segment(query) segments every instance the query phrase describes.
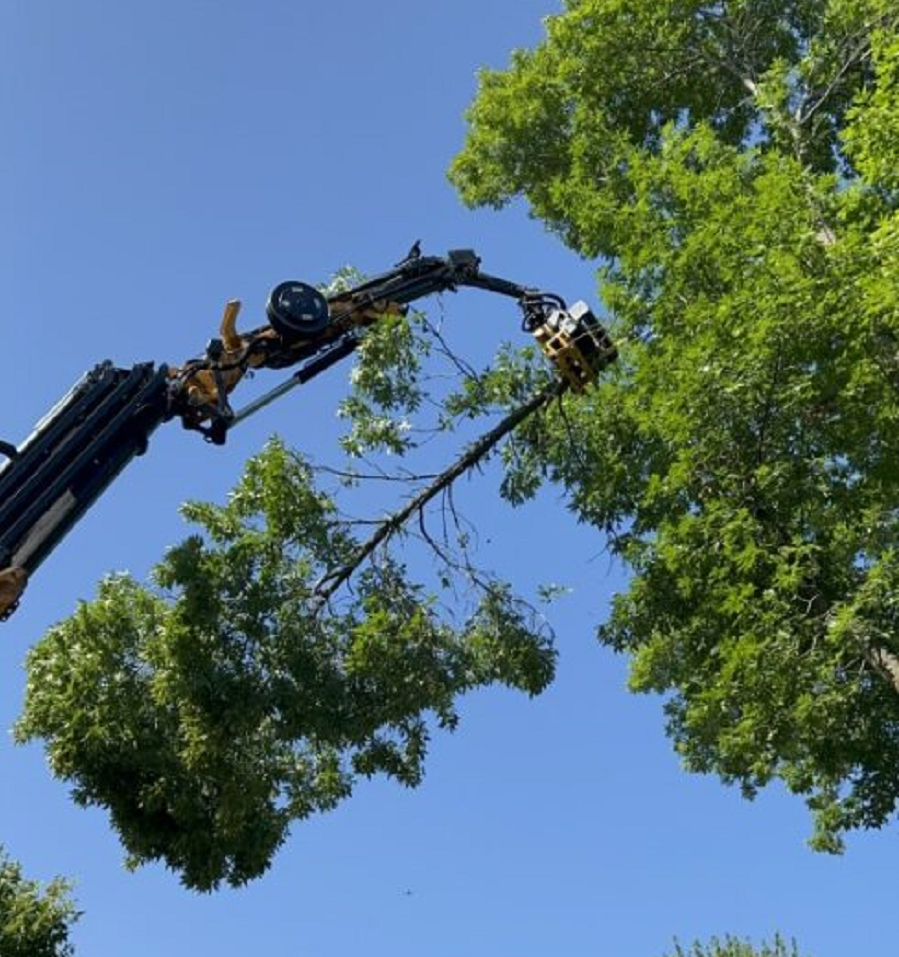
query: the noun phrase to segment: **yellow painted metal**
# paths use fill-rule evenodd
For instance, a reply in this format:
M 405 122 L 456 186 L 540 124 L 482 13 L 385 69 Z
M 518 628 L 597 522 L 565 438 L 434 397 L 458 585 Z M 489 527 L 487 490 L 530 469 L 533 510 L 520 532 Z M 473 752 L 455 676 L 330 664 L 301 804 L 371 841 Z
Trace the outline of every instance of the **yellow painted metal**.
M 247 371 L 272 365 L 281 369 L 292 364 L 291 355 L 296 351 L 301 351 L 307 343 L 284 343 L 274 329 L 268 325 L 243 334 L 237 331 L 236 324 L 241 305 L 240 299 L 226 302 L 218 333 L 224 349 L 215 364 L 209 363 L 203 368 L 171 367 L 168 375 L 173 379 L 183 378 L 187 372 L 187 394 L 189 407 L 195 410 L 194 421 L 198 423 L 208 420 L 210 410 L 220 405 L 220 388 L 228 397 L 244 377 Z M 402 306 L 387 300 L 379 300 L 361 307 L 349 297 L 343 299 L 336 297 L 328 302 L 332 320 L 319 339 L 322 344 L 334 341 L 355 327 L 367 326 L 387 315 L 401 314 L 404 310 Z
M 545 322 L 533 332 L 534 336 L 545 355 L 553 362 L 563 379 L 574 393 L 582 393 L 594 382 L 599 371 L 605 363 L 606 356 L 605 351 L 597 351 L 598 344 L 588 332 L 582 331 L 574 336 Z M 588 340 L 583 344 L 589 346 L 589 352 L 581 347 L 582 340 Z
M 239 299 L 233 299 L 226 302 L 220 326 L 220 335 L 226 351 L 233 351 L 241 348 L 243 344 L 242 337 L 236 332 L 236 321 L 242 305 Z
M 11 567 L 0 570 L 0 619 L 4 618 L 13 612 L 18 601 L 24 591 L 28 581 L 28 575 L 24 568 L 18 567 Z

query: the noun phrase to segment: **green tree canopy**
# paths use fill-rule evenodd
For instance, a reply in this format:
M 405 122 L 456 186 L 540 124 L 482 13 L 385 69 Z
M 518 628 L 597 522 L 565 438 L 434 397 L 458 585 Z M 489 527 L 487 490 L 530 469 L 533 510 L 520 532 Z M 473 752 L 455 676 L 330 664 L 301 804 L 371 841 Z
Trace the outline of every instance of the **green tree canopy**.
M 442 729 L 456 726 L 455 698 L 466 690 L 497 682 L 537 695 L 553 677 L 554 655 L 549 638 L 500 582 L 486 583 L 468 617 L 458 622 L 386 551 L 357 575 L 352 594 L 322 602 L 318 586 L 324 574 L 352 562 L 358 546 L 327 495 L 315 489 L 308 464 L 275 441 L 250 462 L 226 506 L 185 505 L 184 515 L 203 530 L 168 551 L 153 573 L 156 588 L 143 587 L 125 575 L 103 581 L 96 597 L 47 634 L 30 654 L 27 704 L 16 731 L 21 740 L 44 737 L 53 773 L 72 782 L 76 802 L 106 807 L 133 864 L 162 858 L 188 886 L 207 891 L 223 880 L 237 886 L 263 873 L 293 821 L 332 807 L 350 794 L 356 776 L 387 775 L 410 787 L 421 782 L 431 715 Z
M 45 887 L 23 876 L 20 865 L 9 858 L 0 847 L 0 953 L 5 957 L 69 957 L 73 952 L 68 938 L 70 930 L 78 915 L 69 896 L 70 886 L 57 878 Z
M 623 355 L 617 370 L 589 395 L 550 411 L 530 466 L 567 488 L 575 515 L 608 534 L 612 550 L 631 567 L 630 584 L 599 631 L 602 642 L 631 655 L 631 687 L 665 694 L 669 732 L 688 769 L 715 773 L 750 796 L 777 777 L 815 812 L 815 846 L 836 851 L 847 828 L 880 827 L 894 816 L 899 792 L 899 219 L 899 47 L 897 6 L 886 0 L 723 0 L 569 0 L 536 50 L 517 52 L 507 71 L 484 71 L 469 117 L 469 138 L 449 174 L 468 204 L 500 206 L 517 197 L 579 254 L 601 259 L 600 286 Z
M 678 944 L 668 957 L 801 957 L 795 942 L 788 944 L 778 935 L 771 944 L 763 943 L 756 948 L 751 942 L 727 935 L 724 939 L 713 938 L 707 943 L 696 942 L 686 948 Z

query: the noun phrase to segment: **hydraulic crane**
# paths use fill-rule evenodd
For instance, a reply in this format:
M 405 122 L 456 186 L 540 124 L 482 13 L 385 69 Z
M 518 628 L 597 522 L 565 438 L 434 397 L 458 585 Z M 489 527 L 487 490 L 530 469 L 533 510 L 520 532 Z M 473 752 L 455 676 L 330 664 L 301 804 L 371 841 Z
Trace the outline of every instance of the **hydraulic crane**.
M 126 370 L 104 361 L 85 374 L 19 446 L 0 441 L 0 452 L 7 460 L 0 469 L 0 621 L 13 613 L 31 575 L 131 459 L 146 452 L 150 436 L 161 423 L 176 419 L 214 444 L 223 444 L 230 429 L 253 413 L 351 354 L 361 343 L 365 327 L 388 315 L 403 314 L 411 303 L 425 296 L 471 286 L 515 299 L 522 311 L 522 329 L 533 335 L 570 390 L 581 393 L 618 354 L 611 339 L 583 301 L 568 307 L 562 298 L 481 272 L 479 258 L 471 249 L 451 250 L 446 257 L 422 256 L 417 243 L 395 268 L 329 296 L 301 281 L 283 281 L 272 290 L 266 306 L 267 324 L 244 334 L 235 329 L 241 302 L 233 300 L 226 304 L 218 337 L 209 341 L 204 355 L 176 367 L 147 362 Z M 289 379 L 236 413 L 228 398 L 244 376 L 255 368 L 281 369 L 300 366 Z

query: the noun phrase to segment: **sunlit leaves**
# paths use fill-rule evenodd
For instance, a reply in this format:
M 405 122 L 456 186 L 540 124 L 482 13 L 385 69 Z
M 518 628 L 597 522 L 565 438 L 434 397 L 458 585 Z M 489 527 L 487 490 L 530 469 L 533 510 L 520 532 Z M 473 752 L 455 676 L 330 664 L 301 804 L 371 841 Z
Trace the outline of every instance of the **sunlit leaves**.
M 79 915 L 69 896 L 70 886 L 62 880 L 54 880 L 44 887 L 25 877 L 19 864 L 13 861 L 0 848 L 0 953 L 5 957 L 69 957 L 73 953 L 69 938 L 71 927 Z
M 899 38 L 894 27 L 890 29 L 889 0 L 883 0 L 876 5 L 883 26 L 872 33 L 872 58 L 876 73 L 876 82 L 864 89 L 856 99 L 849 114 L 849 122 L 844 134 L 850 154 L 866 181 L 877 188 L 893 190 L 894 199 L 899 187 L 899 119 L 895 107 L 899 92 Z
M 738 785 L 749 796 L 776 777 L 806 799 L 816 819 L 815 846 L 835 851 L 850 828 L 882 826 L 894 817 L 899 793 L 899 652 L 895 603 L 899 484 L 899 234 L 896 217 L 897 7 L 882 0 L 819 0 L 783 4 L 571 0 L 535 52 L 518 54 L 507 71 L 485 73 L 469 118 L 469 137 L 450 174 L 466 201 L 497 205 L 522 195 L 536 214 L 583 255 L 604 257 L 599 281 L 622 353 L 617 368 L 591 393 L 547 414 L 529 475 L 560 481 L 578 518 L 602 529 L 634 575 L 600 630 L 601 640 L 632 655 L 631 687 L 665 693 L 669 732 L 687 767 Z M 511 499 L 534 491 L 511 470 Z
M 367 329 L 358 352 L 358 361 L 351 374 L 352 393 L 340 404 L 339 415 L 350 422 L 350 431 L 341 439 L 344 450 L 356 458 L 372 451 L 383 451 L 401 456 L 412 447 L 410 418 L 422 404 L 423 392 L 419 379 L 423 359 L 428 353 L 431 343 L 422 328 L 423 318 L 415 312 L 405 316 L 384 316 Z

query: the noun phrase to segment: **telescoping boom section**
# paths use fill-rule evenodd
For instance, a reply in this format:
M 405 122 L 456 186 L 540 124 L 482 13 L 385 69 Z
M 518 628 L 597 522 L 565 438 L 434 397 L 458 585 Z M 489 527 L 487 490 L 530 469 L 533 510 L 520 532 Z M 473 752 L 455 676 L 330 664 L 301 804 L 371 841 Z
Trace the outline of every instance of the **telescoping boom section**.
M 30 576 L 128 463 L 146 451 L 151 434 L 163 422 L 178 418 L 184 427 L 201 432 L 210 443 L 224 444 L 228 432 L 248 416 L 348 356 L 362 341 L 365 327 L 388 315 L 403 314 L 412 301 L 468 285 L 515 299 L 522 312 L 522 328 L 533 336 L 571 391 L 582 392 L 618 354 L 609 336 L 583 301 L 568 307 L 563 298 L 481 272 L 479 259 L 472 250 L 453 250 L 445 257 L 422 257 L 417 245 L 390 271 L 327 296 L 305 282 L 287 280 L 273 289 L 266 308 L 268 323 L 245 334 L 235 328 L 241 304 L 235 299 L 226 305 L 218 336 L 210 340 L 204 355 L 175 367 L 147 362 L 125 370 L 105 361 L 86 373 L 19 446 L 0 441 L 0 453 L 7 458 L 0 468 L 0 621 L 14 611 Z M 247 373 L 258 368 L 281 369 L 299 366 L 288 380 L 236 413 L 229 397 Z
M 133 457 L 143 452 L 152 433 L 167 415 L 168 370 L 147 363 L 124 371 L 104 362 L 88 372 L 41 422 L 18 449 L 5 448 L 10 458 L 0 469 L 0 570 L 0 614 L 11 612 L 25 582 L 69 530 Z

